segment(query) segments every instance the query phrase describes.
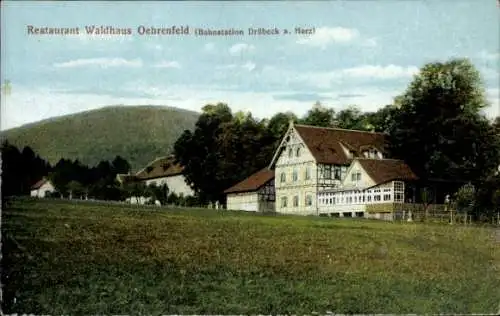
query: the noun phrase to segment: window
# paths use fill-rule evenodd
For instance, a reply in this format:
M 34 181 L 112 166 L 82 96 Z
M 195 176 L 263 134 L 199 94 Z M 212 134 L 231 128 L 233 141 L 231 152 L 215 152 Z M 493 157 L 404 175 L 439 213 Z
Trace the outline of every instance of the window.
M 331 167 L 333 166 L 329 165 L 325 165 L 324 168 L 324 178 L 327 179 L 331 179 L 332 177 L 332 171 Z
M 287 197 L 282 197 L 281 200 L 281 207 L 283 208 L 287 207 Z
M 282 172 L 280 176 L 280 182 L 282 183 L 286 182 L 286 173 Z
M 400 181 L 395 181 L 394 184 L 394 202 L 404 202 L 404 183 Z
M 298 196 L 294 196 L 293 201 L 293 205 L 294 207 L 298 207 L 299 203 L 299 198 Z
M 300 155 L 300 149 L 302 148 L 298 147 L 296 150 L 296 157 L 299 157 Z
M 291 148 L 289 148 L 289 150 L 288 154 L 289 158 L 292 158 L 293 156 L 293 149 Z
M 354 173 L 351 175 L 351 179 L 354 183 L 354 181 L 360 181 L 361 179 L 361 173 L 357 172 L 358 173 Z
M 369 195 L 365 198 L 367 198 L 367 202 L 371 202 L 371 196 Z
M 343 217 L 352 217 L 352 212 L 344 212 L 343 215 Z
M 312 199 L 311 195 L 306 195 L 305 202 L 306 206 L 311 206 L 312 204 Z
M 384 201 L 390 201 L 391 199 L 391 195 L 389 194 L 384 194 Z
M 293 170 L 293 180 L 295 183 L 298 179 L 298 174 L 297 170 Z
M 308 180 L 311 178 L 311 168 L 309 167 L 307 167 L 305 173 L 305 179 Z
M 381 201 L 381 196 L 379 195 L 374 195 L 373 200 L 376 201 Z
M 334 179 L 339 180 L 341 180 L 341 167 L 337 166 L 335 166 L 334 169 Z
M 356 217 L 364 217 L 364 213 L 362 212 L 356 212 L 355 215 L 356 213 Z

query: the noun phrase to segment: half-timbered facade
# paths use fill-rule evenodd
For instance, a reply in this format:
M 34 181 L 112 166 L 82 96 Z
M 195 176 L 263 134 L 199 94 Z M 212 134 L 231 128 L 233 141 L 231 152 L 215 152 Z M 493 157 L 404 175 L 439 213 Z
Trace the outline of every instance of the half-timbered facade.
M 405 203 L 405 184 L 414 181 L 418 178 L 403 161 L 387 158 L 385 134 L 334 128 L 325 128 L 295 124 L 291 123 L 274 155 L 268 169 L 274 171 L 275 203 L 275 211 L 281 213 L 305 215 L 324 215 L 340 217 L 367 217 L 384 218 L 383 212 L 370 212 L 368 205 L 375 205 Z M 234 197 L 230 200 L 228 195 L 228 208 L 236 204 Z M 249 195 L 245 197 L 241 195 L 240 200 L 250 199 Z
M 275 209 L 275 186 L 274 171 L 267 169 L 262 169 L 244 180 L 238 183 L 224 192 L 227 196 L 227 209 L 232 210 L 238 210 L 256 212 L 273 212 Z

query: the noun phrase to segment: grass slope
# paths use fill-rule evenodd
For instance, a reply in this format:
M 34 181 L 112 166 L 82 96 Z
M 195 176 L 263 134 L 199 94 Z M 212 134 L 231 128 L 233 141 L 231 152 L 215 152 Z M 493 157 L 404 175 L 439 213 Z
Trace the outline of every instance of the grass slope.
M 112 106 L 95 110 L 54 118 L 8 130 L 1 133 L 2 139 L 6 138 L 12 143 L 19 147 L 30 146 L 41 156 L 54 164 L 61 158 L 77 159 L 86 164 L 93 165 L 104 159 L 110 160 L 119 155 L 127 159 L 135 170 L 142 168 L 145 164 L 159 156 L 170 154 L 177 139 L 185 129 L 192 129 L 199 115 L 198 113 L 170 107 L 150 106 Z
M 4 296 L 3 309 L 5 313 L 66 314 L 272 314 L 285 313 L 304 314 L 333 312 L 342 313 L 493 313 L 499 310 L 500 269 L 499 233 L 493 229 L 461 226 L 386 223 L 377 221 L 283 216 L 268 216 L 206 210 L 177 210 L 145 211 L 137 206 L 108 206 L 52 201 L 36 201 L 22 200 L 13 202 L 3 213 Z

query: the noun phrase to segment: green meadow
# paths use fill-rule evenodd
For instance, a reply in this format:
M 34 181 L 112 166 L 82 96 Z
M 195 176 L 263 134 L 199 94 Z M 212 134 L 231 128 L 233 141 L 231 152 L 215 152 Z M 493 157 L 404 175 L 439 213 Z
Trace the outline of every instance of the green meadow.
M 63 314 L 243 314 L 408 313 L 497 313 L 500 309 L 500 229 L 458 225 L 437 225 L 414 223 L 393 223 L 371 220 L 268 215 L 201 209 L 176 209 L 136 206 L 15 199 L 2 210 L 2 252 L 3 313 Z

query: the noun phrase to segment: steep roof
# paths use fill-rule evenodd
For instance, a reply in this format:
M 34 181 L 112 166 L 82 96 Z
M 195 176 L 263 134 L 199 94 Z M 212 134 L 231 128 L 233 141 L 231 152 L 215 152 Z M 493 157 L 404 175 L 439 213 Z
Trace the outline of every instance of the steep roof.
M 36 190 L 38 189 L 46 183 L 50 181 L 49 180 L 45 178 L 44 178 L 40 180 L 35 183 L 31 188 L 32 190 Z
M 304 125 L 294 125 L 294 127 L 318 163 L 333 164 L 349 164 L 353 159 L 348 157 L 342 148 L 342 145 L 348 149 L 354 152 L 354 157 L 362 157 L 362 150 L 373 146 L 383 153 L 385 152 L 385 145 L 386 139 L 385 134 L 381 133 L 359 131 L 335 128 L 326 128 Z
M 405 162 L 401 160 L 389 159 L 367 159 L 359 158 L 355 160 L 357 160 L 368 174 L 374 181 L 377 185 L 380 184 L 395 180 L 400 180 L 407 181 L 418 180 L 417 176 Z
M 156 159 L 150 163 L 143 169 L 136 173 L 135 178 L 139 180 L 143 180 L 164 177 L 173 176 L 181 174 L 183 170 L 183 167 L 175 162 L 175 158 L 172 156 L 168 156 L 166 157 L 161 157 Z
M 251 192 L 256 191 L 264 185 L 273 179 L 274 179 L 274 171 L 267 168 L 265 168 L 253 174 L 247 178 L 228 189 L 223 192 L 227 194 L 230 193 L 234 193 Z

